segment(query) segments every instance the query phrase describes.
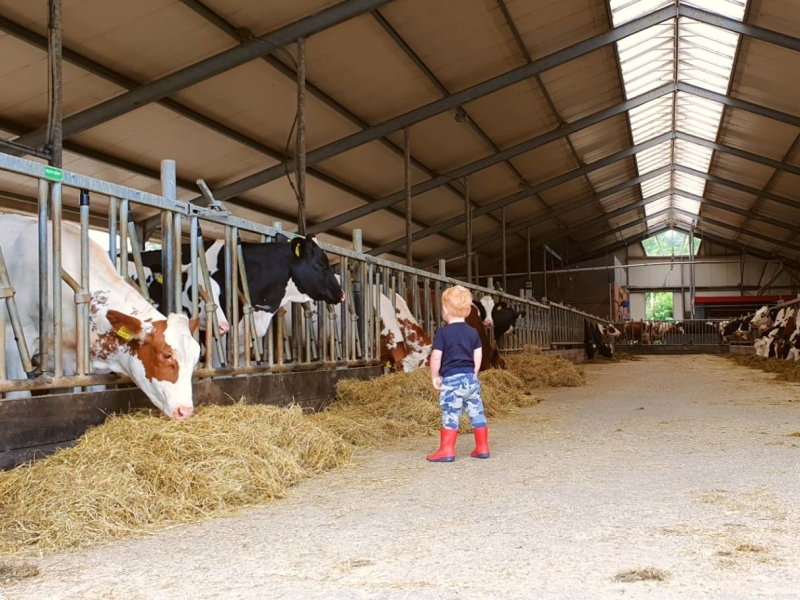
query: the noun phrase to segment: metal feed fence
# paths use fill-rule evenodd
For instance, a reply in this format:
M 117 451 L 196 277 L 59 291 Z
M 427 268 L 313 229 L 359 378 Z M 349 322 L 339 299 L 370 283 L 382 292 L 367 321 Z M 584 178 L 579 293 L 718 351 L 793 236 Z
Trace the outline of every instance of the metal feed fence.
M 556 304 L 545 304 L 445 277 L 443 260 L 438 275 L 364 254 L 359 230 L 354 231 L 352 250 L 319 242 L 320 247 L 331 256 L 347 299 L 334 307 L 321 302 L 287 306 L 276 314 L 264 336 L 257 335 L 257 310 L 251 305 L 239 238 L 251 241 L 272 241 L 282 231 L 279 224 L 273 227 L 235 217 L 214 201 L 208 208 L 177 200 L 175 165 L 171 160 L 162 162 L 162 195 L 151 194 L 0 153 L 0 169 L 36 180 L 38 189 L 40 314 L 38 331 L 44 332 L 36 349 L 25 336 L 15 305 L 13 285 L 0 252 L 0 294 L 8 309 L 0 312 L 0 392 L 130 383 L 121 377 L 92 374 L 89 346 L 90 335 L 91 267 L 89 263 L 89 209 L 93 198 L 105 198 L 108 206 L 109 255 L 123 277 L 149 300 L 142 258 L 142 232 L 131 216 L 134 211 L 158 209 L 160 216 L 165 295 L 161 313 L 181 312 L 183 291 L 182 246 L 188 238 L 191 261 L 186 271 L 191 284 L 190 316 L 198 317 L 202 298 L 207 318 L 206 330 L 195 334 L 206 352 L 194 376 L 208 377 L 380 364 L 381 292 L 395 309 L 398 295 L 408 303 L 409 311 L 431 337 L 441 322 L 441 294 L 447 286 L 459 284 L 469 288 L 477 299 L 486 294 L 524 313 L 515 325 L 513 335 L 503 337 L 500 347 L 506 351 L 517 351 L 528 345 L 555 348 L 583 344 L 583 319 L 604 323 L 593 316 Z M 215 307 L 206 291 L 212 289 L 202 236 L 210 232 L 226 242 L 224 256 L 226 305 L 222 309 L 231 327 L 224 337 L 219 331 Z M 72 189 L 80 197 L 80 273 L 67 273 L 62 271 L 62 195 Z M 77 364 L 65 372 L 62 321 L 62 294 L 72 292 L 77 320 Z M 5 354 L 14 344 L 6 345 L 6 319 L 10 320 L 27 379 L 7 379 Z
M 726 343 L 722 338 L 719 327 L 723 321 L 719 319 L 689 319 L 681 321 L 661 320 L 657 321 L 653 320 L 631 321 L 615 325 L 622 332 L 615 343 L 622 345 L 721 345 Z

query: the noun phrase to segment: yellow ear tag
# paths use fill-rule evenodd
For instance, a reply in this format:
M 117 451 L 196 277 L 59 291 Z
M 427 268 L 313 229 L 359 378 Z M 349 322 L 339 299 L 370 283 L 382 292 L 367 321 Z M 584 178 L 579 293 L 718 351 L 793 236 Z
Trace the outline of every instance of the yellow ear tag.
M 131 333 L 124 326 L 117 330 L 117 335 L 121 338 L 125 340 L 129 340 L 133 337 Z
M 295 255 L 298 257 L 300 257 L 300 246 L 298 243 L 295 247 Z
M 161 274 L 157 274 L 159 275 L 156 275 L 155 279 L 159 284 L 163 284 L 163 275 Z

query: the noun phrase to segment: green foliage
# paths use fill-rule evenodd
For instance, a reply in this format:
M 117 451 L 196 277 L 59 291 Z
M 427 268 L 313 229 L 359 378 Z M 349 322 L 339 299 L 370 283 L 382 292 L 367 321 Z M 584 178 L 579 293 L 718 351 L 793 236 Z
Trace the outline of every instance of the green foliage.
M 669 256 L 689 256 L 689 235 L 675 230 L 667 230 L 647 239 L 643 240 L 642 244 L 648 257 Z M 694 240 L 694 255 L 696 255 L 700 245 L 701 241 L 697 236 Z
M 647 292 L 645 296 L 646 319 L 651 320 L 672 320 L 674 311 L 673 300 L 673 292 Z

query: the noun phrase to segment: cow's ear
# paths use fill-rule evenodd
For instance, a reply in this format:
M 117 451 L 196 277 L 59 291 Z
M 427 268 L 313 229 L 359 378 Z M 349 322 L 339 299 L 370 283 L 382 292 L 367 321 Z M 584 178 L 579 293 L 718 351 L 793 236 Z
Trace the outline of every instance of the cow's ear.
M 292 253 L 294 256 L 299 258 L 303 253 L 305 249 L 305 238 L 296 237 L 291 240 L 290 244 Z
M 141 321 L 135 317 L 110 309 L 106 316 L 113 330 L 118 337 L 126 341 L 135 340 L 141 341 L 144 337 L 144 333 Z
M 277 233 L 275 237 L 275 241 L 278 242 L 285 243 L 290 241 L 289 238 L 285 235 L 281 233 Z

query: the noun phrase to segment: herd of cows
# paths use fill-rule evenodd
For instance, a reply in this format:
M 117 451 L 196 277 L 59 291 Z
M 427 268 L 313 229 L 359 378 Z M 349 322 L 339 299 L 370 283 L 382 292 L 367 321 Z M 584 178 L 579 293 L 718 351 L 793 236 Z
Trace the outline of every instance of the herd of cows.
M 800 360 L 800 323 L 796 318 L 796 310 L 791 307 L 773 307 L 763 306 L 751 316 L 725 322 L 719 324 L 720 335 L 727 340 L 752 336 L 757 357 L 773 357 L 792 360 Z
M 195 331 L 207 328 L 203 305 L 197 319 L 190 319 L 192 291 L 188 276 L 191 260 L 189 244 L 182 248 L 183 291 L 182 296 L 183 314 L 163 314 L 164 292 L 160 251 L 141 253 L 145 282 L 151 301 L 119 274 L 106 252 L 97 244 L 90 241 L 90 372 L 113 373 L 129 377 L 165 415 L 179 420 L 193 414 L 191 375 L 199 360 L 202 348 L 194 338 Z M 275 242 L 241 244 L 251 303 L 256 313 L 256 335 L 264 336 L 274 315 L 289 303 L 321 301 L 338 306 L 346 297 L 327 256 L 312 237 L 290 239 L 281 235 Z M 25 342 L 30 349 L 39 347 L 39 290 L 38 269 L 38 222 L 36 218 L 14 215 L 0 216 L 0 242 L 14 288 Z M 397 371 L 410 371 L 428 364 L 432 344 L 429 336 L 414 318 L 404 298 L 396 294 L 393 302 L 376 288 L 374 296 L 380 303 L 380 357 L 384 364 Z M 482 369 L 504 367 L 496 342 L 505 334 L 513 332 L 515 325 L 525 314 L 486 295 L 475 302 L 467 322 L 477 330 L 485 349 Z M 224 312 L 226 271 L 223 242 L 215 241 L 203 244 L 211 282 L 207 297 L 218 307 L 214 313 L 220 335 L 230 332 L 230 325 Z M 63 373 L 65 377 L 77 374 L 78 342 L 75 297 L 70 289 L 63 284 L 61 311 Z M 66 222 L 62 229 L 62 270 L 76 280 L 80 280 L 80 228 Z M 6 324 L 6 371 L 8 379 L 29 379 L 34 375 L 26 371 L 16 347 L 10 321 Z M 54 365 L 52 348 L 46 368 L 52 373 Z M 29 394 L 25 392 L 10 392 L 7 398 Z M 135 265 L 129 265 L 129 272 L 135 273 Z

